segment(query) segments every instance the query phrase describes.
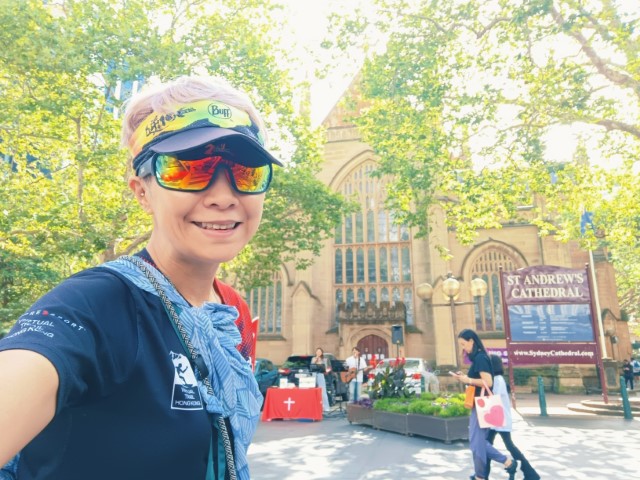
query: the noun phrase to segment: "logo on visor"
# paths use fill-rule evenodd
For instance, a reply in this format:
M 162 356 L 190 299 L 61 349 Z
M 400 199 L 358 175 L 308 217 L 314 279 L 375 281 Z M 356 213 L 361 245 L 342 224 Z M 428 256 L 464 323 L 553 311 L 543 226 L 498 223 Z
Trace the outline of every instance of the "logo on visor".
M 145 129 L 145 133 L 147 137 L 153 134 L 156 134 L 162 131 L 169 123 L 173 121 L 177 118 L 181 118 L 185 117 L 189 113 L 195 111 L 195 108 L 182 108 L 174 113 L 168 113 L 163 115 L 157 116 L 153 119 Z
M 218 105 L 214 104 L 210 104 L 208 107 L 208 111 L 211 116 L 220 118 L 229 119 L 233 116 L 230 108 L 222 108 Z

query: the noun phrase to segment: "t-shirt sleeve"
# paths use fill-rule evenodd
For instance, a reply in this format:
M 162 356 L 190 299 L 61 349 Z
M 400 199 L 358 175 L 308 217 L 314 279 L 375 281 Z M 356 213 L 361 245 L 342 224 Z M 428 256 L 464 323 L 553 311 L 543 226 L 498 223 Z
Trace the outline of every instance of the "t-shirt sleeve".
M 480 373 L 484 372 L 488 373 L 492 375 L 492 370 L 491 363 L 489 357 L 485 354 L 479 353 L 474 360 L 474 365 L 477 376 L 476 378 L 481 378 Z
M 48 359 L 55 367 L 59 376 L 59 386 L 57 402 L 57 411 L 90 399 L 105 396 L 128 376 L 137 354 L 137 310 L 131 292 L 131 284 L 113 273 L 104 269 L 97 268 L 84 271 L 66 280 L 42 297 L 26 312 L 19 318 L 7 336 L 0 341 L 0 350 L 23 349 L 39 353 Z
M 234 288 L 215 278 L 215 285 L 225 304 L 235 306 L 238 311 L 238 317 L 235 323 L 241 335 L 241 342 L 237 347 L 242 356 L 246 359 L 251 361 L 253 369 L 255 365 L 255 361 L 257 338 L 258 319 L 252 319 L 250 310 L 248 305 Z

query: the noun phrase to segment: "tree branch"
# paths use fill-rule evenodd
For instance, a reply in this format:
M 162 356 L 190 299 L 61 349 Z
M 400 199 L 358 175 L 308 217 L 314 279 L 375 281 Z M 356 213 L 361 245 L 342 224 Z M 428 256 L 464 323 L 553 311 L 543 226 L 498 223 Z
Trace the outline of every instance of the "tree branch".
M 632 88 L 637 94 L 640 93 L 640 84 L 630 76 L 610 68 L 606 61 L 600 57 L 583 34 L 577 31 L 568 30 L 568 34 L 576 40 L 580 44 L 583 51 L 591 61 L 593 65 L 601 75 L 617 85 Z M 558 26 L 562 28 L 566 25 L 566 21 L 559 11 L 552 5 L 550 11 L 552 17 Z

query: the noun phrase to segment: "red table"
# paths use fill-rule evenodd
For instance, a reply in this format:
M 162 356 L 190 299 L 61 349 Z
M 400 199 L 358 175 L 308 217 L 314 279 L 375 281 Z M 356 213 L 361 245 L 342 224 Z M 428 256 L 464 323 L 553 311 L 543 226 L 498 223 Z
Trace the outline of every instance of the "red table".
M 270 421 L 274 419 L 308 419 L 316 421 L 322 420 L 322 388 L 285 388 L 271 387 L 267 391 L 262 414 L 262 421 Z

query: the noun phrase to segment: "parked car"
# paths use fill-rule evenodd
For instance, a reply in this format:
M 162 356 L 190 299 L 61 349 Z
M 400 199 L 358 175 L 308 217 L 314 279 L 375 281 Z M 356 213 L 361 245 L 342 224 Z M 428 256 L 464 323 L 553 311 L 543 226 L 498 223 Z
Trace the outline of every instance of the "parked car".
M 439 391 L 439 381 L 437 377 L 438 371 L 432 371 L 426 361 L 421 358 L 405 358 L 404 370 L 406 374 L 405 383 L 412 392 L 418 394 L 422 392 L 422 380 L 424 377 L 424 385 L 425 391 L 430 391 L 436 393 Z M 384 372 L 388 367 L 391 368 L 395 365 L 396 358 L 387 358 L 380 361 L 372 372 L 373 378 L 378 373 Z
M 325 373 L 325 381 L 329 403 L 332 407 L 336 401 L 336 397 L 340 397 L 344 401 L 348 400 L 348 386 L 342 382 L 339 372 L 347 370 L 343 361 L 338 360 L 331 354 L 325 353 L 325 356 L 329 361 L 331 365 L 331 371 Z M 299 386 L 299 378 L 304 377 L 313 376 L 310 365 L 314 355 L 292 355 L 278 368 L 278 379 L 286 378 L 289 383 Z
M 278 370 L 271 360 L 264 358 L 256 358 L 254 370 L 254 376 L 258 384 L 260 392 L 266 397 L 266 392 L 269 387 L 277 385 L 278 379 Z

